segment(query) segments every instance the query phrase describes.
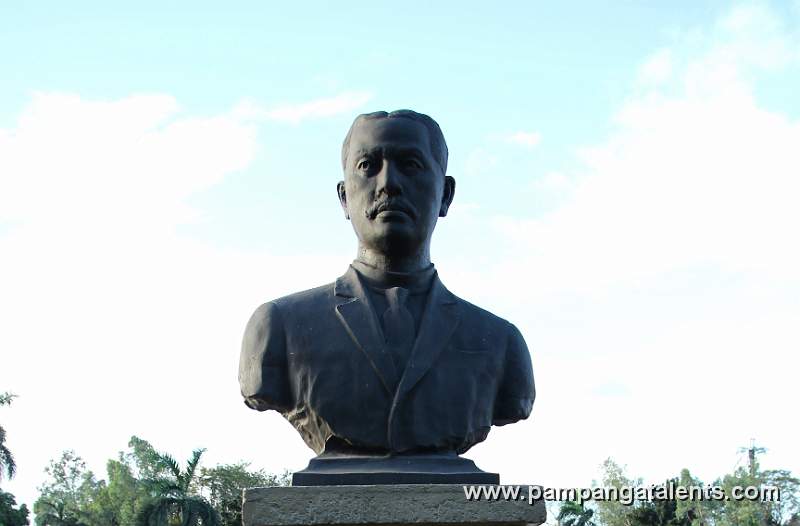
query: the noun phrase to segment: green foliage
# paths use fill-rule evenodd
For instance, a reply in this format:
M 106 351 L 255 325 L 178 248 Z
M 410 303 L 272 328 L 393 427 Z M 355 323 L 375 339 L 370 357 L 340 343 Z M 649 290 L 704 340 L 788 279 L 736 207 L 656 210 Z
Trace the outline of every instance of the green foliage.
M 6 436 L 6 430 L 0 426 L 0 479 L 2 479 L 4 475 L 8 478 L 13 478 L 16 472 L 16 464 L 13 455 L 5 444 Z
M 40 499 L 34 504 L 35 522 L 37 526 L 87 526 L 77 516 L 78 510 L 73 510 L 68 508 L 67 504 L 61 501 Z
M 184 497 L 165 497 L 150 501 L 140 513 L 138 524 L 142 526 L 162 526 L 173 525 L 190 526 L 199 525 L 218 526 L 222 524 L 216 511 L 204 498 L 196 496 L 186 496 Z
M 721 502 L 710 500 L 678 500 L 675 506 L 675 516 L 680 519 L 686 521 L 685 524 L 689 526 L 699 526 L 711 524 L 713 519 L 722 505 Z M 703 487 L 704 485 L 701 480 L 692 476 L 688 469 L 683 469 L 680 474 L 677 480 L 677 484 L 684 487 Z
M 13 478 L 16 471 L 16 464 L 12 454 L 5 444 L 6 438 L 6 430 L 0 425 L 0 481 L 4 475 L 8 478 Z M 9 405 L 17 395 L 7 392 L 0 393 L 0 406 Z
M 280 475 L 266 473 L 262 470 L 256 471 L 248 471 L 249 463 L 240 462 L 235 464 L 220 465 L 210 469 L 201 468 L 200 483 L 202 488 L 209 496 L 209 501 L 219 513 L 224 526 L 240 526 L 242 522 L 242 490 L 249 487 L 282 486 L 290 485 L 290 476 L 287 471 Z
M 141 451 L 148 462 L 148 472 L 151 476 L 142 480 L 152 499 L 143 506 L 137 515 L 136 521 L 139 526 L 169 526 L 174 523 L 183 526 L 221 526 L 222 522 L 217 512 L 207 500 L 195 492 L 197 487 L 196 480 L 197 471 L 204 449 L 195 449 L 186 464 L 186 469 L 182 471 L 176 460 L 168 454 L 155 451 L 150 445 L 139 439 L 134 442 L 132 438 L 133 449 Z
M 81 458 L 71 451 L 64 452 L 58 461 L 52 461 L 46 471 L 50 479 L 40 489 L 41 495 L 34 505 L 36 526 L 190 526 L 241 525 L 241 491 L 246 487 L 288 484 L 289 474 L 275 475 L 260 471 L 249 471 L 246 463 L 217 466 L 209 469 L 199 467 L 204 450 L 195 450 L 182 469 L 178 462 L 170 455 L 156 451 L 149 442 L 135 436 L 130 439 L 128 451 L 120 452 L 118 459 L 109 460 L 106 466 L 107 480 L 96 480 Z M 6 526 L 1 520 L 0 526 Z
M 135 469 L 136 476 L 141 479 L 150 479 L 155 478 L 161 475 L 165 469 L 162 457 L 153 447 L 149 442 L 133 435 L 128 444 L 129 452 L 123 455 L 125 460 Z
M 608 500 L 610 501 L 598 501 L 597 506 L 596 517 L 599 523 L 606 526 L 633 526 L 631 515 L 634 509 L 617 501 Z M 625 468 L 619 465 L 610 458 L 608 458 L 603 463 L 601 467 L 603 474 L 601 485 L 603 487 L 611 487 L 620 488 L 624 486 L 637 486 L 642 484 L 642 479 L 629 479 L 625 473 Z
M 597 523 L 593 520 L 594 510 L 586 507 L 584 502 L 570 501 L 565 501 L 560 508 L 557 517 L 558 522 L 560 526 L 597 526 Z
M 12 494 L 0 491 L 0 526 L 25 526 L 29 524 L 28 517 L 29 511 L 24 503 L 19 508 L 15 508 L 16 504 L 15 498 Z
M 98 484 L 92 472 L 87 470 L 84 461 L 72 451 L 68 450 L 56 461 L 51 461 L 45 472 L 50 476 L 51 480 L 39 488 L 40 496 L 34 504 L 33 509 L 37 526 L 83 526 L 87 524 L 87 510 L 98 488 Z
M 747 467 L 741 467 L 713 482 L 713 486 L 722 487 L 726 496 L 732 496 L 734 487 L 754 487 L 758 488 L 777 487 L 780 491 L 780 501 L 760 500 L 669 500 L 639 501 L 631 506 L 624 506 L 617 502 L 598 502 L 597 518 L 600 525 L 611 526 L 800 526 L 800 481 L 785 470 L 761 470 L 756 461 Z M 626 476 L 623 469 L 609 458 L 603 465 L 603 485 L 607 487 L 641 486 L 641 479 L 631 479 Z M 671 482 L 676 486 L 705 488 L 704 483 L 685 469 Z
M 120 453 L 120 460 L 109 460 L 106 467 L 108 479 L 107 483 L 103 481 L 99 484 L 98 489 L 86 511 L 92 525 L 131 526 L 135 524 L 136 516 L 149 499 L 149 494 L 143 484 L 133 475 L 131 466 L 126 458 Z
M 680 517 L 678 513 L 677 506 L 678 501 L 674 500 L 655 500 L 653 501 L 646 501 L 638 503 L 631 511 L 629 516 L 632 526 L 692 526 L 692 522 L 690 518 L 685 516 Z M 672 482 L 677 485 L 679 480 L 676 477 Z
M 790 524 L 793 526 L 800 526 L 800 479 L 793 477 L 788 470 L 766 470 L 761 473 L 762 485 L 776 487 L 780 490 L 780 501 L 764 503 L 768 510 L 767 514 L 770 521 L 775 524 Z
M 737 501 L 727 501 L 721 506 L 714 510 L 715 525 L 724 526 L 777 526 L 800 521 L 800 502 L 798 502 L 798 489 L 800 489 L 800 481 L 785 470 L 771 470 L 761 471 L 758 461 L 747 467 L 740 467 L 731 474 L 726 475 L 714 483 L 725 488 L 726 494 L 730 495 L 733 488 L 737 486 L 776 487 L 780 490 L 780 502 L 747 500 Z

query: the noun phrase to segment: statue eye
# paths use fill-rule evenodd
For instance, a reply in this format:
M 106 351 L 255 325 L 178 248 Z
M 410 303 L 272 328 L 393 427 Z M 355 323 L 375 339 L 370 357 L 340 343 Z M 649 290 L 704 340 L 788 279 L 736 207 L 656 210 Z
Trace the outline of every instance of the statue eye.
M 415 170 L 423 170 L 424 166 L 417 158 L 413 157 L 409 157 L 404 159 L 403 163 L 405 167 Z
M 356 168 L 361 171 L 365 172 L 369 171 L 372 165 L 371 161 L 368 159 L 362 159 L 357 163 Z

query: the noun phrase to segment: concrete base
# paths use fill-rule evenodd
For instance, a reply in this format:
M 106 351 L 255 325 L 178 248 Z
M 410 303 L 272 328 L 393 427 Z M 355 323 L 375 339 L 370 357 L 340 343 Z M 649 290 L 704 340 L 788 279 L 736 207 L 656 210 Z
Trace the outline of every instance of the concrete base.
M 422 526 L 446 525 L 451 526 L 475 526 L 480 525 L 503 526 L 538 526 L 546 520 L 545 504 L 542 500 L 529 505 L 527 501 L 527 490 L 522 491 L 525 500 L 467 501 L 462 485 L 440 484 L 410 484 L 406 485 L 344 486 L 307 486 L 252 488 L 244 491 L 243 508 L 243 526 L 345 526 L 368 525 L 395 526 L 407 525 Z

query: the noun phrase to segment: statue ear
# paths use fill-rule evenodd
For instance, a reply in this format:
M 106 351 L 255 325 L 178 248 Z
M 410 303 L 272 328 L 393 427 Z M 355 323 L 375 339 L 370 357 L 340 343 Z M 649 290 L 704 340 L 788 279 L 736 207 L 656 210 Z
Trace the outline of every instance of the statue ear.
M 349 220 L 350 218 L 347 205 L 347 201 L 344 181 L 339 181 L 337 184 L 337 192 L 340 203 L 345 215 L 345 219 Z
M 454 178 L 450 176 L 445 176 L 444 186 L 442 200 L 439 213 L 439 217 L 446 217 L 449 207 L 452 202 L 454 196 L 456 183 Z

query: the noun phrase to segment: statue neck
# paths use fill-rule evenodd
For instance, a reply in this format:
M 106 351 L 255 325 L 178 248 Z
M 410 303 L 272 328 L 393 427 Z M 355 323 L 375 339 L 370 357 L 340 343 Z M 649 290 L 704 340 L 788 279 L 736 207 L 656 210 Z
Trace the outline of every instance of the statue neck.
M 433 263 L 423 270 L 411 272 L 398 272 L 388 271 L 371 266 L 355 259 L 351 265 L 359 274 L 364 282 L 372 289 L 383 290 L 393 287 L 403 287 L 413 294 L 423 293 L 428 291 L 432 282 L 433 277 L 436 273 Z
M 363 264 L 377 269 L 386 272 L 412 273 L 422 271 L 431 267 L 429 247 L 427 244 L 414 253 L 395 256 L 379 252 L 373 249 L 359 244 L 358 252 L 355 260 Z

